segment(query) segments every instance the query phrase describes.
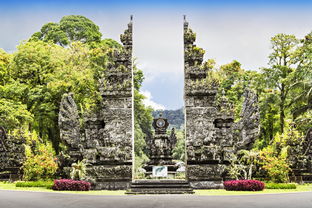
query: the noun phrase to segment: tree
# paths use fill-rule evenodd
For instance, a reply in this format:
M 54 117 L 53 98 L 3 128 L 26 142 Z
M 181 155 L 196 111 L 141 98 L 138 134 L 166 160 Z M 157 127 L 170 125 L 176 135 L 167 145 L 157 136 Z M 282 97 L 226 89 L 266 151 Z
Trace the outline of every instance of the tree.
M 312 40 L 312 33 L 310 33 L 300 42 L 303 42 L 302 46 L 297 50 L 298 68 L 296 76 L 301 78 L 297 82 L 293 83 L 292 88 L 293 92 L 293 100 L 291 103 L 293 108 L 292 109 L 293 118 L 297 118 L 299 116 L 304 114 L 308 111 L 312 109 Z
M 279 107 L 279 114 L 280 130 L 281 134 L 284 130 L 284 126 L 285 118 L 286 117 L 285 112 L 289 104 L 289 96 L 292 83 L 296 78 L 296 69 L 298 61 L 295 57 L 296 53 L 295 53 L 298 46 L 298 41 L 294 35 L 278 34 L 271 39 L 272 47 L 273 52 L 269 55 L 269 63 L 270 67 L 262 69 L 267 86 L 269 88 L 276 90 L 277 94 L 278 102 L 276 103 Z
M 10 76 L 9 75 L 9 65 L 11 62 L 11 54 L 6 53 L 4 50 L 0 49 L 0 85 L 4 85 L 8 80 Z
M 90 19 L 80 15 L 70 15 L 68 16 L 64 16 L 59 23 L 48 23 L 43 26 L 40 31 L 33 34 L 30 40 L 42 40 L 46 42 L 50 41 L 61 46 L 67 46 L 73 42 L 78 41 L 85 43 L 100 42 L 102 35 L 99 30 L 99 27 L 93 23 Z

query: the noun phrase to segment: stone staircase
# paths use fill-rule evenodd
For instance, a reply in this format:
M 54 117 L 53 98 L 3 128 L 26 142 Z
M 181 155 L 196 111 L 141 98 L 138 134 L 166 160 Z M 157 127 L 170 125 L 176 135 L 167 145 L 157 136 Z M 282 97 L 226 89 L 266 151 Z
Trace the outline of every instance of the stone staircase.
M 160 180 L 135 180 L 131 183 L 130 188 L 131 189 L 126 192 L 126 194 L 134 194 L 132 195 L 139 194 L 193 194 L 194 192 L 192 188 L 190 186 L 189 182 L 185 180 L 179 180 L 171 179 L 173 180 L 167 179 L 162 179 Z

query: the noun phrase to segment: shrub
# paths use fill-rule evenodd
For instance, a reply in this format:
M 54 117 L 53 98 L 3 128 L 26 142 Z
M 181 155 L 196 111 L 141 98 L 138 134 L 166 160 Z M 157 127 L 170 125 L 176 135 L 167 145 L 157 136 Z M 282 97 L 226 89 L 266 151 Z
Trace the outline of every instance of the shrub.
M 72 180 L 83 180 L 85 178 L 86 174 L 86 165 L 85 160 L 81 160 L 83 161 L 78 161 L 77 163 L 73 163 L 71 169 L 70 176 Z
M 261 191 L 264 189 L 265 185 L 263 182 L 256 180 L 232 180 L 230 181 L 226 181 L 222 184 L 224 184 L 224 188 L 228 191 Z
M 31 136 L 30 140 L 34 142 L 35 144 L 34 146 L 26 145 L 25 148 L 26 159 L 24 163 L 23 164 L 23 179 L 27 181 L 31 181 L 46 180 L 53 179 L 58 168 L 56 161 L 55 153 L 50 142 L 46 144 L 40 143 L 39 138 L 34 138 L 37 137 L 35 132 L 33 132 Z
M 53 183 L 53 181 L 20 181 L 15 184 L 16 187 L 44 187 L 48 189 L 52 189 Z
M 91 187 L 91 185 L 89 182 L 83 181 L 79 181 L 68 179 L 61 179 L 59 180 L 54 180 L 54 183 L 52 189 L 55 190 L 62 191 L 60 190 L 67 191 L 89 191 Z
M 296 184 L 290 183 L 266 183 L 265 186 L 266 189 L 295 189 L 297 188 Z
M 285 182 L 289 181 L 288 174 L 290 170 L 290 168 L 286 157 L 282 155 L 283 154 L 277 156 L 273 156 L 270 152 L 262 151 L 260 157 L 263 162 L 262 163 L 262 168 L 267 172 L 268 176 L 273 182 L 278 183 Z

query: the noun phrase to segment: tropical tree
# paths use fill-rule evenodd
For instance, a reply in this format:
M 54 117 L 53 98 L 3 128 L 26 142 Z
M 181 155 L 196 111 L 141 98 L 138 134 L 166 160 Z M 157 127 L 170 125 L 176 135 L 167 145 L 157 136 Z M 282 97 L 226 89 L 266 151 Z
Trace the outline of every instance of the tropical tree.
M 61 46 L 66 46 L 73 42 L 78 41 L 85 43 L 100 42 L 102 34 L 100 32 L 98 26 L 94 24 L 91 20 L 83 16 L 79 15 L 71 15 L 67 16 L 64 16 L 59 23 L 48 23 L 43 26 L 40 31 L 33 34 L 30 40 L 42 40 L 46 42 L 50 41 Z
M 272 89 L 276 91 L 277 102 L 276 104 L 279 109 L 279 118 L 280 132 L 283 133 L 284 129 L 286 114 L 287 107 L 289 106 L 289 96 L 292 83 L 299 77 L 295 77 L 298 60 L 296 58 L 296 50 L 298 47 L 298 40 L 294 35 L 278 34 L 271 38 L 272 50 L 273 50 L 269 57 L 269 63 L 270 67 L 262 69 L 267 87 Z

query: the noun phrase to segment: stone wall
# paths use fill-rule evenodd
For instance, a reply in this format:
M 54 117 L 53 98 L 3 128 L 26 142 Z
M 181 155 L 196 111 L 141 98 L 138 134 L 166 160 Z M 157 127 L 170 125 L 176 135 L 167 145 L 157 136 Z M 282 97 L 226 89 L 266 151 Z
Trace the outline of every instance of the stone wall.
M 234 113 L 224 94 L 217 101 L 218 85 L 211 80 L 207 80 L 207 76 L 210 69 L 207 65 L 203 63 L 204 50 L 195 46 L 196 35 L 189 27 L 185 19 L 184 24 L 184 74 L 185 78 L 184 95 L 185 105 L 186 127 L 187 177 L 193 188 L 222 188 L 222 181 L 226 176 L 226 168 L 229 163 L 231 154 L 236 152 L 239 149 L 250 148 L 253 142 L 259 134 L 259 115 L 256 95 L 250 91 L 246 90 L 245 95 L 241 118 L 240 122 L 234 123 Z
M 25 140 L 22 138 L 17 138 L 13 136 L 9 135 L 7 135 L 4 129 L 5 128 L 0 127 L 0 180 L 20 180 L 22 176 L 21 169 L 23 163 L 26 157 L 25 154 L 25 150 L 24 146 Z
M 80 120 L 75 102 L 72 94 L 67 94 L 63 96 L 61 103 L 59 118 L 59 122 L 61 138 L 67 145 L 68 149 L 67 154 L 71 157 L 64 161 L 64 169 L 68 178 L 71 164 L 75 162 L 84 160 L 87 165 L 87 180 L 91 182 L 94 189 L 127 189 L 132 179 L 132 118 L 133 114 L 132 93 L 132 17 L 127 30 L 120 37 L 123 46 L 122 50 L 117 49 L 112 52 L 110 57 L 113 61 L 111 62 L 99 81 L 100 85 L 100 92 L 102 96 L 102 102 L 99 107 L 100 110 L 91 115 L 84 115 L 83 119 L 83 125 L 80 125 Z

